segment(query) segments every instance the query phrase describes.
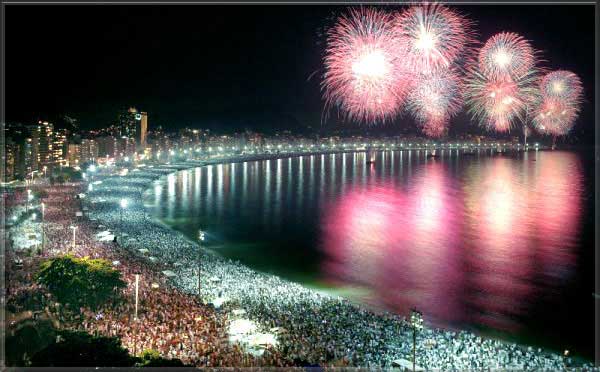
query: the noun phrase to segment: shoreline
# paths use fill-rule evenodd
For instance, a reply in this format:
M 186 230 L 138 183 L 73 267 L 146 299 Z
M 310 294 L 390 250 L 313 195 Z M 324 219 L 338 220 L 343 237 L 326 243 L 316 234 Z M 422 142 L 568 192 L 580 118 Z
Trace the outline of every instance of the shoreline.
M 371 358 L 354 358 L 352 364 L 360 366 L 390 366 L 393 359 L 408 358 L 407 347 L 412 336 L 410 327 L 403 318 L 389 312 L 375 313 L 365 305 L 358 305 L 345 298 L 334 296 L 294 283 L 271 274 L 259 272 L 222 256 L 208 248 L 202 248 L 200 253 L 202 262 L 206 261 L 215 266 L 207 270 L 211 275 L 202 273 L 201 293 L 204 300 L 224 292 L 224 297 L 229 297 L 233 305 L 250 306 L 256 306 L 258 310 L 249 309 L 248 313 L 251 319 L 256 320 L 262 325 L 281 326 L 275 317 L 263 314 L 264 303 L 257 303 L 257 299 L 249 298 L 245 291 L 235 287 L 241 283 L 264 291 L 264 284 L 258 281 L 262 280 L 278 286 L 290 287 L 294 291 L 315 300 L 320 305 L 332 305 L 343 308 L 343 311 L 355 312 L 359 318 L 369 318 L 362 322 L 366 329 L 371 328 L 373 322 L 378 323 L 379 333 L 388 342 L 375 348 L 360 344 L 345 343 L 348 350 L 367 351 L 368 356 L 377 353 L 383 355 L 383 360 L 376 361 Z M 124 214 L 131 217 L 143 214 L 144 228 L 156 227 L 167 235 L 172 241 L 186 242 L 167 258 L 158 246 L 144 247 L 150 251 L 149 255 L 161 256 L 171 263 L 177 276 L 174 287 L 186 293 L 194 293 L 194 281 L 196 277 L 193 269 L 198 252 L 198 245 L 184 234 L 155 217 L 147 217 L 142 197 L 149 191 L 153 183 L 179 171 L 210 165 L 293 157 L 337 153 L 341 152 L 322 153 L 288 154 L 271 154 L 246 158 L 223 158 L 206 161 L 169 164 L 154 168 L 144 167 L 125 176 L 108 177 L 109 181 L 117 179 L 118 197 L 130 195 L 132 189 L 141 188 L 140 199 L 132 198 L 135 202 Z M 491 339 L 485 339 L 466 331 L 456 332 L 437 328 L 424 331 L 417 354 L 424 354 L 426 359 L 435 360 L 436 348 L 428 349 L 422 346 L 424 340 L 434 339 L 437 345 L 443 344 L 445 339 L 453 339 L 461 335 L 481 344 L 486 342 L 494 344 L 494 349 L 508 348 L 523 351 L 527 346 Z M 464 355 L 458 360 L 454 359 L 449 364 L 429 366 L 425 363 L 426 368 L 471 368 L 475 367 L 494 368 L 513 368 L 526 367 L 529 363 L 509 362 L 512 358 L 504 359 L 481 365 L 473 361 L 474 356 Z M 90 215 L 116 231 L 124 229 L 115 219 L 120 216 L 114 200 L 106 211 L 94 213 L 94 209 L 90 204 Z M 212 285 L 208 279 L 217 277 L 220 272 L 224 278 L 231 270 L 233 279 L 240 273 L 237 283 L 227 283 L 225 291 L 221 290 L 222 285 Z M 264 298 L 260 301 L 269 303 L 268 308 L 283 307 L 280 312 L 285 313 L 285 308 L 292 305 L 276 298 Z M 544 350 L 535 354 L 545 355 L 562 362 L 562 357 Z M 103 190 L 103 187 L 94 187 L 92 195 Z M 128 243 L 120 241 L 122 247 L 129 250 Z M 114 198 L 114 191 L 109 187 L 109 193 Z M 535 368 L 544 368 L 549 365 L 543 364 Z M 309 358 L 304 356 L 307 361 L 318 362 Z M 326 316 L 321 320 L 325 322 L 330 317 Z M 140 174 L 139 180 L 131 180 Z M 390 325 L 395 332 L 389 332 Z M 241 278 L 251 278 L 247 282 Z M 346 152 L 366 152 L 362 151 L 344 151 Z M 531 347 L 524 353 L 531 352 Z M 90 203 L 88 197 L 86 204 Z

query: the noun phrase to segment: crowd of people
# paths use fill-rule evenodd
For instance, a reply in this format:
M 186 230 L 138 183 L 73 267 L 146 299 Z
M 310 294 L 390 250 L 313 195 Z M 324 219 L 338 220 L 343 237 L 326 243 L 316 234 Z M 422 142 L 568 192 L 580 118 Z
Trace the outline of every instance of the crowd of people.
M 71 312 L 71 319 L 60 319 L 67 326 L 100 334 L 118 336 L 129 350 L 136 353 L 146 349 L 158 350 L 162 357 L 180 359 L 185 363 L 201 366 L 296 365 L 344 365 L 370 367 L 389 367 L 399 360 L 411 361 L 413 349 L 413 328 L 407 320 L 395 314 L 375 312 L 341 298 L 320 293 L 272 275 L 255 271 L 237 262 L 220 256 L 148 216 L 143 205 L 143 194 L 154 181 L 173 172 L 200 164 L 183 163 L 133 169 L 126 174 L 96 174 L 90 182 L 94 186 L 50 187 L 45 216 L 46 249 L 41 254 L 46 257 L 69 250 L 77 256 L 101 257 L 109 260 L 120 270 L 127 285 L 123 292 L 124 301 L 109 304 L 95 313 L 86 308 Z M 416 365 L 430 369 L 560 369 L 575 362 L 562 355 L 507 342 L 484 338 L 468 332 L 454 332 L 426 327 L 417 333 Z M 246 317 L 257 323 L 261 331 L 268 332 L 276 327 L 286 331 L 277 333 L 277 347 L 269 347 L 262 357 L 253 357 L 240 345 L 228 343 L 227 326 L 234 309 L 244 309 Z M 36 291 L 47 298 L 29 276 L 23 276 L 9 285 L 9 303 L 15 304 L 23 301 L 23 293 Z M 136 321 L 134 297 L 135 274 L 140 274 L 139 311 Z M 116 235 L 116 241 L 99 242 L 96 234 L 107 229 Z M 70 224 L 78 226 L 75 248 L 67 249 L 72 246 Z M 75 212 L 81 209 L 86 213 L 75 221 Z M 82 199 L 74 197 L 82 190 L 86 193 Z M 129 201 L 126 207 L 120 204 L 121 198 Z M 48 311 L 60 311 L 52 306 L 46 306 Z M 198 288 L 198 268 L 200 268 L 200 288 Z M 19 306 L 13 306 L 12 311 L 19 312 Z
M 155 264 L 142 257 L 131 254 L 112 241 L 102 242 L 97 239 L 98 223 L 92 221 L 85 216 L 76 216 L 77 211 L 82 211 L 82 199 L 77 197 L 83 185 L 47 187 L 48 197 L 44 199 L 44 220 L 41 219 L 41 203 L 37 199 L 29 208 L 39 212 L 35 219 L 30 212 L 26 217 L 23 208 L 23 193 L 17 193 L 7 204 L 7 214 L 20 216 L 19 222 L 10 227 L 7 242 L 7 285 L 6 289 L 8 330 L 9 336 L 18 322 L 42 316 L 51 320 L 57 328 L 84 331 L 92 334 L 119 337 L 123 345 L 133 354 L 140 355 L 143 350 L 157 350 L 163 358 L 177 358 L 187 365 L 214 367 L 225 366 L 286 366 L 285 359 L 279 356 L 277 350 L 270 349 L 260 357 L 249 355 L 238 345 L 227 343 L 228 313 L 217 311 L 210 306 L 200 303 L 197 297 L 172 288 L 160 270 L 165 268 L 159 263 Z M 36 282 L 35 275 L 42 260 L 63 254 L 70 254 L 77 257 L 102 258 L 111 262 L 127 285 L 119 296 L 99 309 L 80 308 L 76 309 L 54 302 L 50 294 Z M 137 319 L 135 309 L 135 274 L 140 277 L 138 292 L 139 301 Z M 74 246 L 71 226 L 77 226 Z M 31 242 L 23 243 L 23 235 L 31 235 Z

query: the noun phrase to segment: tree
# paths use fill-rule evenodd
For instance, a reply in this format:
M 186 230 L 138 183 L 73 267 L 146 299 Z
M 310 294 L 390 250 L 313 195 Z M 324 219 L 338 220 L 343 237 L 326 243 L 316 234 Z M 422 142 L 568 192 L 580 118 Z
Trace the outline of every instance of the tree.
M 180 359 L 166 359 L 161 357 L 157 351 L 148 349 L 143 352 L 140 359 L 142 359 L 135 365 L 143 367 L 183 367 L 185 366 Z
M 46 190 L 42 189 L 39 190 L 34 192 L 34 197 L 39 198 L 37 199 L 43 200 L 47 198 L 48 197 L 48 193 Z
M 7 366 L 27 366 L 28 359 L 37 352 L 46 347 L 53 341 L 56 335 L 56 330 L 48 320 L 44 320 L 36 322 L 30 320 L 26 320 L 14 326 L 14 333 L 6 338 L 6 362 Z
M 138 359 L 131 357 L 126 349 L 121 345 L 121 341 L 115 337 L 97 337 L 84 332 L 64 331 L 59 331 L 59 341 L 49 345 L 35 354 L 31 361 L 31 366 L 36 367 L 132 367 Z
M 48 287 L 51 294 L 55 296 L 58 302 L 79 306 L 88 306 L 93 309 L 98 307 L 117 294 L 117 289 L 125 287 L 125 284 L 121 278 L 120 272 L 112 267 L 109 261 L 102 259 L 76 258 L 69 255 L 45 260 L 41 265 L 37 275 L 38 282 Z

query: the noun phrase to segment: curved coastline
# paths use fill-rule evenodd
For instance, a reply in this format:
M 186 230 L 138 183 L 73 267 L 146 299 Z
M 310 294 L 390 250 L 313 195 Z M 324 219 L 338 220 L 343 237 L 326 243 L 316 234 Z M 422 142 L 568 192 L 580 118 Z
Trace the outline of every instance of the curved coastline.
M 123 176 L 107 176 L 86 198 L 90 211 L 89 215 L 104 225 L 119 233 L 121 240 L 120 245 L 137 255 L 136 249 L 148 249 L 148 255 L 168 265 L 177 276 L 171 283 L 176 289 L 193 293 L 197 292 L 197 262 L 199 255 L 202 268 L 201 295 L 204 301 L 225 300 L 225 308 L 244 307 L 249 317 L 265 329 L 277 326 L 289 329 L 291 334 L 306 335 L 305 327 L 297 325 L 303 320 L 318 328 L 342 351 L 350 351 L 352 365 L 389 367 L 394 359 L 408 359 L 412 348 L 412 329 L 403 318 L 388 312 L 376 313 L 362 305 L 358 305 L 338 296 L 332 296 L 270 274 L 259 272 L 222 256 L 212 250 L 203 248 L 199 251 L 197 243 L 157 218 L 148 216 L 144 206 L 144 198 L 154 182 L 181 171 L 203 166 L 335 153 L 330 151 L 295 154 L 275 154 L 238 158 L 220 158 L 207 161 L 178 163 L 140 169 Z M 440 329 L 427 329 L 419 335 L 418 363 L 427 368 L 543 368 L 564 366 L 564 360 L 560 355 L 508 342 L 483 338 L 469 332 L 456 332 Z M 458 355 L 445 355 L 456 339 L 479 345 L 486 344 L 486 349 L 493 350 L 493 354 L 486 353 L 482 364 L 476 350 Z M 312 363 L 321 363 L 294 347 L 295 342 L 286 340 L 285 344 L 294 356 Z M 122 197 L 129 197 L 135 201 L 125 212 L 119 210 L 118 201 Z M 347 326 L 369 331 L 367 338 L 348 335 Z M 434 347 L 424 345 L 424 340 L 434 340 Z M 121 212 L 126 219 L 120 223 Z M 299 307 L 304 312 L 295 315 Z M 139 199 L 130 197 L 139 193 Z M 340 321 L 347 327 L 339 327 Z M 366 152 L 361 150 L 344 152 Z M 315 339 L 315 346 L 321 344 Z M 350 318 L 353 324 L 347 324 Z

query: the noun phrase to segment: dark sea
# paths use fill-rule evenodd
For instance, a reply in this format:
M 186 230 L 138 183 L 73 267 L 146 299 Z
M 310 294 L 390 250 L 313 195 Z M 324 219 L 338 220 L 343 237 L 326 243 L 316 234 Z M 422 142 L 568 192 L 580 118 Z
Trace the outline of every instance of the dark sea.
M 428 158 L 424 151 L 395 151 L 377 152 L 375 164 L 367 164 L 365 153 L 327 154 L 207 166 L 172 174 L 156 183 L 145 201 L 147 207 L 165 223 L 195 239 L 199 229 L 206 231 L 209 247 L 223 256 L 238 260 L 257 270 L 272 273 L 316 289 L 344 296 L 376 310 L 382 309 L 405 315 L 414 307 L 422 311 L 427 324 L 446 328 L 470 330 L 484 335 L 577 354 L 593 360 L 594 330 L 594 152 L 544 151 L 500 154 L 489 151 L 465 154 L 457 150 L 444 150 L 435 158 Z

